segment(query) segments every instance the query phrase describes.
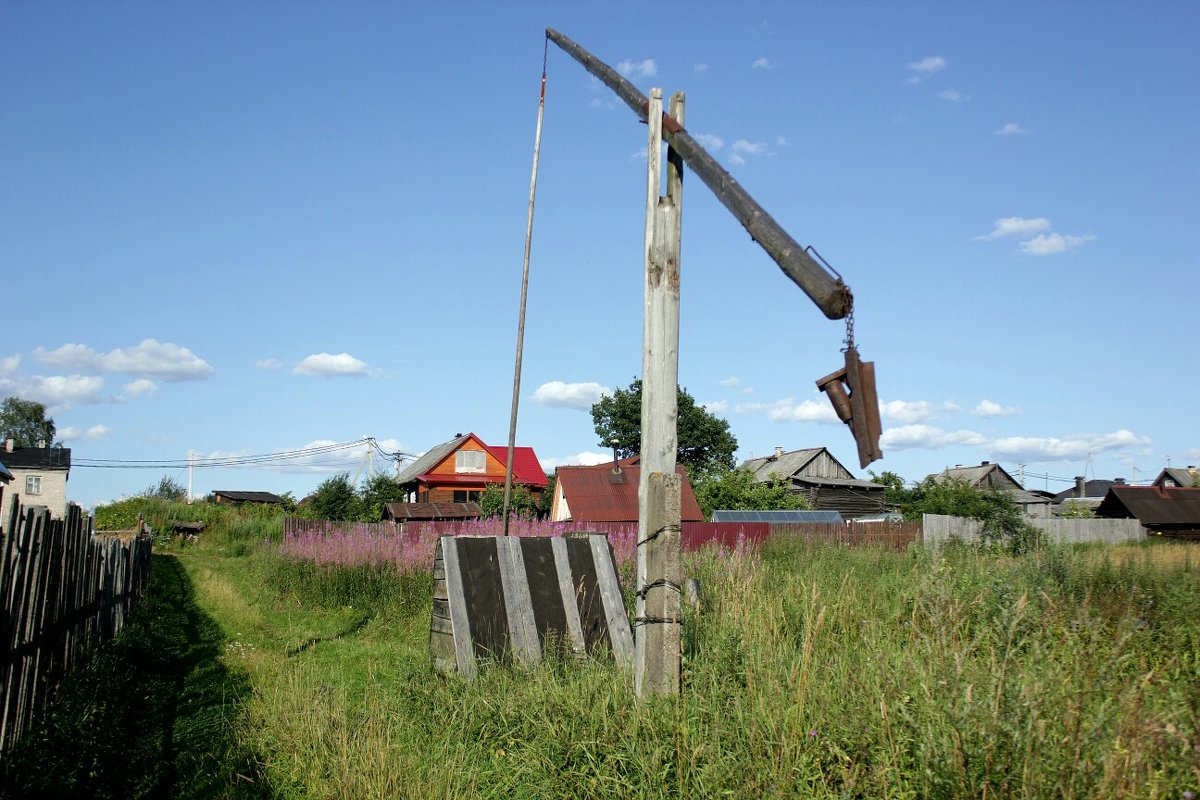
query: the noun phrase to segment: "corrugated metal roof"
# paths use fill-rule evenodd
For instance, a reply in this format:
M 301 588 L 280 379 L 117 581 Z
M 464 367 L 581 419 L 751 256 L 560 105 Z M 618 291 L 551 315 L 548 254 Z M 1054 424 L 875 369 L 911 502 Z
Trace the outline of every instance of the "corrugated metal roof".
M 238 491 L 216 490 L 211 493 L 215 496 L 221 496 L 234 501 L 241 502 L 252 502 L 280 504 L 284 502 L 283 498 L 275 494 L 269 492 L 251 491 Z
M 404 484 L 417 480 L 420 475 L 427 473 L 464 442 L 473 435 L 468 434 L 459 436 L 447 442 L 437 445 L 429 450 L 402 470 L 397 477 L 397 483 Z
M 1152 487 L 1113 486 L 1095 512 L 1099 517 L 1136 518 L 1143 525 L 1200 525 L 1200 488 L 1172 488 Z
M 794 476 L 791 481 L 798 483 L 844 487 L 861 489 L 867 491 L 877 491 L 882 492 L 886 489 L 884 485 L 870 481 L 858 479 L 830 478 L 799 476 Z
M 476 502 L 453 503 L 389 503 L 384 505 L 384 519 L 393 519 L 399 521 L 408 521 L 458 519 L 475 519 L 482 516 L 482 510 Z
M 638 489 L 640 478 L 640 467 L 635 463 L 636 459 L 619 461 L 621 481 L 617 482 L 610 480 L 613 468 L 612 462 L 595 466 L 564 466 L 557 469 L 557 481 L 569 508 L 572 520 L 576 522 L 629 522 L 638 520 Z M 703 516 L 682 466 L 676 469 L 682 477 L 681 517 L 683 521 L 703 521 Z
M 777 457 L 773 455 L 765 457 L 751 459 L 742 463 L 741 468 L 750 470 L 755 473 L 756 480 L 761 482 L 769 480 L 773 474 L 786 478 L 799 472 L 825 448 L 818 447 L 797 450 L 786 452 Z
M 3 455 L 4 462 L 8 469 L 56 469 L 69 470 L 71 466 L 71 449 L 62 447 L 18 447 L 9 452 L 0 447 L 0 451 Z
M 544 487 L 548 485 L 546 474 L 531 447 L 519 447 L 514 447 L 514 460 L 513 467 L 514 481 L 533 486 Z M 485 445 L 488 451 L 503 465 L 507 465 L 507 445 L 495 446 Z
M 816 510 L 784 509 L 782 510 L 717 510 L 712 513 L 711 522 L 755 522 L 778 523 L 840 523 L 844 520 L 837 510 Z

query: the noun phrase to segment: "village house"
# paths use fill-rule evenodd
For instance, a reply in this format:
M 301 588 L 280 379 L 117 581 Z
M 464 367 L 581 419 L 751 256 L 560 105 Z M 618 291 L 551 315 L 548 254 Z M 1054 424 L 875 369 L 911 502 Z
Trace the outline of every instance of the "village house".
M 939 474 L 927 476 L 927 480 L 931 479 L 938 483 L 960 480 L 977 489 L 994 489 L 1008 493 L 1026 516 L 1038 518 L 1051 517 L 1051 498 L 1039 493 L 1025 490 L 1013 477 L 998 464 L 984 461 L 978 466 L 965 467 L 960 465 L 953 468 L 948 468 Z
M 1168 467 L 1163 469 L 1151 485 L 1164 488 L 1193 488 L 1200 487 L 1200 470 L 1195 466 L 1188 466 L 1184 468 L 1176 468 Z
M 760 484 L 783 479 L 794 493 L 801 495 L 812 509 L 837 511 L 845 519 L 854 519 L 861 516 L 885 512 L 885 487 L 881 484 L 858 479 L 824 447 L 786 451 L 776 446 L 774 455 L 746 460 L 740 467 L 752 471 Z
M 1200 488 L 1149 486 L 1145 487 L 1123 486 L 1113 486 L 1096 510 L 1096 516 L 1103 518 L 1136 518 L 1150 535 L 1193 540 L 1200 540 Z
M 71 449 L 58 446 L 47 446 L 44 441 L 33 447 L 16 447 L 14 439 L 7 439 L 1 452 L 0 457 L 11 475 L 11 482 L 5 495 L 10 498 L 4 504 L 2 518 L 6 521 L 13 503 L 18 502 L 23 506 L 46 506 L 56 517 L 64 515 L 67 503 L 66 489 L 71 463 Z
M 1055 494 L 1052 498 L 1052 510 L 1055 515 L 1061 515 L 1070 511 L 1092 513 L 1102 501 L 1111 487 L 1125 485 L 1125 481 L 1122 477 L 1111 480 L 1096 479 L 1087 480 L 1082 476 L 1075 476 L 1075 487 Z
M 638 494 L 640 478 L 639 457 L 635 457 L 593 466 L 565 466 L 557 468 L 555 485 L 550 514 L 551 521 L 572 521 L 576 523 L 637 523 L 639 518 Z M 681 522 L 705 521 L 684 468 L 680 465 L 675 470 L 681 477 Z
M 458 503 L 477 502 L 485 488 L 492 484 L 505 484 L 508 446 L 489 446 L 473 433 L 455 435 L 453 439 L 432 448 L 400 472 L 395 481 L 406 491 L 409 502 L 426 503 Z M 514 447 L 513 485 L 526 488 L 536 502 L 540 502 L 548 484 L 547 477 L 531 447 Z

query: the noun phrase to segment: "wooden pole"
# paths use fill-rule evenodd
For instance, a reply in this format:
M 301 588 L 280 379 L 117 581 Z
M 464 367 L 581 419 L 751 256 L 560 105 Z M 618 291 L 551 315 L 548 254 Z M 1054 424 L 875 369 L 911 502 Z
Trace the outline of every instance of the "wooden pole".
M 800 246 L 679 123 L 669 119 L 664 122 L 662 135 L 692 170 L 713 192 L 721 203 L 741 222 L 753 239 L 760 244 L 788 277 L 804 291 L 829 319 L 839 319 L 846 316 L 852 304 L 852 298 L 848 288 L 841 279 L 832 275 Z M 546 28 L 547 37 L 608 86 L 644 121 L 649 115 L 647 98 L 617 72 L 572 40 L 551 28 Z
M 644 329 L 639 500 L 634 670 L 635 692 L 639 697 L 678 694 L 680 685 L 681 483 L 676 471 L 682 161 L 674 151 L 668 156 L 668 193 L 661 198 L 662 91 L 656 87 L 650 91 L 648 122 L 647 209 L 645 243 Z M 683 114 L 683 96 L 679 92 L 671 99 L 671 118 L 681 125 Z

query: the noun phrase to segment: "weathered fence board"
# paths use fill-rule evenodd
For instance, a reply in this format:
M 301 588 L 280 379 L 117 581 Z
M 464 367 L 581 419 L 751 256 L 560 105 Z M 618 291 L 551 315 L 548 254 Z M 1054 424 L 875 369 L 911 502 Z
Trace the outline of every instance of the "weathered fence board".
M 91 519 L 72 503 L 63 518 L 56 520 L 44 506 L 23 507 L 13 502 L 0 553 L 0 667 L 0 756 L 27 730 L 69 668 L 85 649 L 108 639 L 121 630 L 144 589 L 149 563 L 151 539 L 142 529 L 127 538 L 93 536 Z
M 1042 531 L 1045 541 L 1059 544 L 1092 542 L 1115 543 L 1145 539 L 1145 531 L 1136 519 L 1086 519 L 1026 518 L 1026 522 Z M 942 515 L 923 515 L 924 544 L 939 545 L 953 538 L 968 542 L 978 541 L 983 526 L 978 520 Z
M 600 654 L 611 651 L 621 665 L 630 665 L 633 643 L 610 546 L 603 534 L 564 537 L 443 536 L 438 539 L 434 557 L 434 599 L 430 629 L 431 661 L 436 670 L 457 673 L 469 680 L 477 674 L 479 660 L 514 660 L 528 667 L 539 664 L 548 648 L 565 647 L 576 653 Z

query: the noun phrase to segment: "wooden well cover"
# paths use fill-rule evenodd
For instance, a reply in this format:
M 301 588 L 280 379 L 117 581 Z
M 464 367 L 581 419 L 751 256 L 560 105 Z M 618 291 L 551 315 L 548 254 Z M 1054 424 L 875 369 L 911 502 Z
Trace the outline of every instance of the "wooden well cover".
M 578 654 L 603 655 L 611 652 L 620 665 L 632 665 L 633 641 L 611 548 L 604 534 L 586 534 L 564 537 L 442 536 L 435 549 L 433 605 L 430 640 L 433 668 L 474 678 L 479 660 L 514 660 L 529 667 L 540 663 L 547 647 L 560 646 Z

